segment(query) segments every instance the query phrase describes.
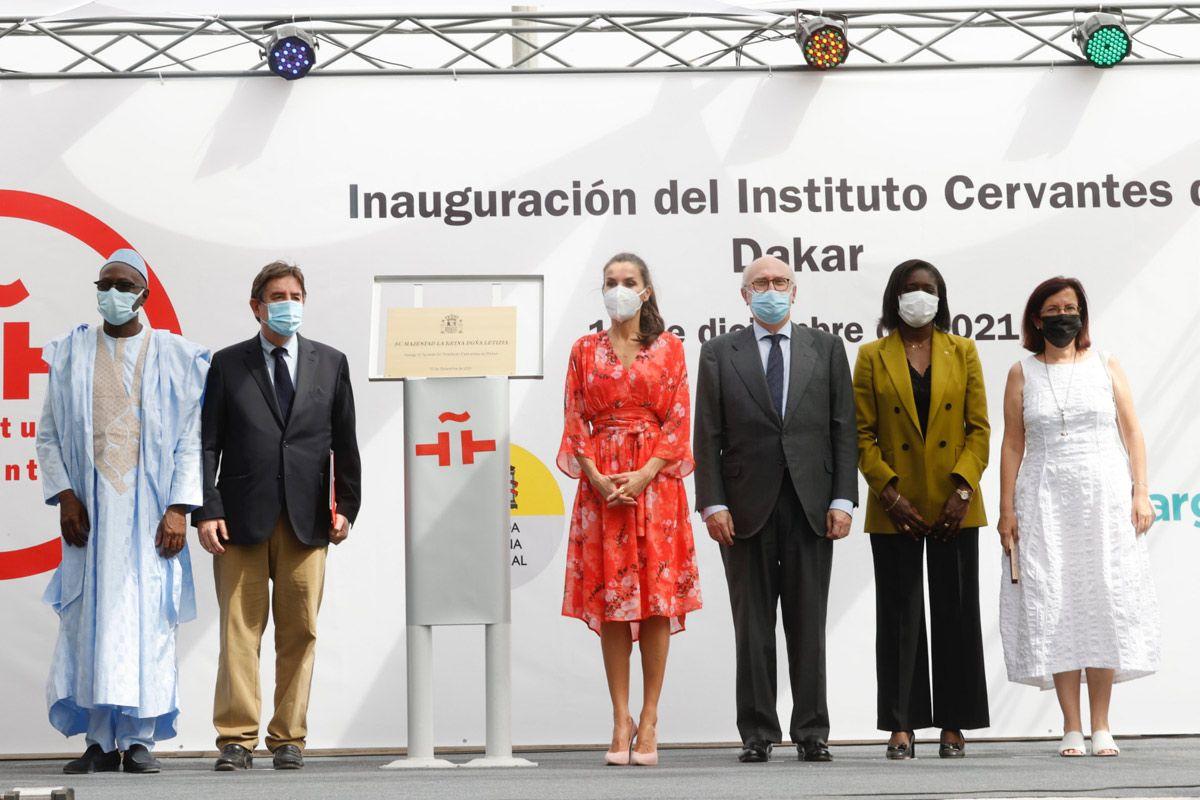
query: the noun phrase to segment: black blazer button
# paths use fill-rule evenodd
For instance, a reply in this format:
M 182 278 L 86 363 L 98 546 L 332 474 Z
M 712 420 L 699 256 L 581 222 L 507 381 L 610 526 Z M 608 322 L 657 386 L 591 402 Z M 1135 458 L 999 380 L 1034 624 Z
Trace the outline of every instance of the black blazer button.
M 946 403 L 945 405 L 945 409 L 947 410 L 951 410 L 952 406 L 952 404 L 950 403 Z
M 907 451 L 911 448 L 910 447 L 908 443 L 903 443 L 902 445 L 902 449 L 903 451 Z
M 900 408 L 899 406 L 895 406 L 894 409 L 894 413 L 898 413 L 900 412 Z
M 943 440 L 939 442 L 939 447 L 944 448 L 947 446 L 947 441 Z

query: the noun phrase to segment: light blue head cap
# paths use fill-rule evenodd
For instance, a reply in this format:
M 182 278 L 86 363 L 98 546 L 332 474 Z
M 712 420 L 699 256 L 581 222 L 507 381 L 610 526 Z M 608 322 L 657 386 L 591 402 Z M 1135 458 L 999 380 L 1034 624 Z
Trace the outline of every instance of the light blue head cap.
M 117 250 L 111 254 L 101 268 L 102 269 L 113 263 L 120 263 L 131 267 L 140 273 L 148 284 L 149 280 L 148 268 L 144 260 L 138 253 L 131 249 L 125 248 Z

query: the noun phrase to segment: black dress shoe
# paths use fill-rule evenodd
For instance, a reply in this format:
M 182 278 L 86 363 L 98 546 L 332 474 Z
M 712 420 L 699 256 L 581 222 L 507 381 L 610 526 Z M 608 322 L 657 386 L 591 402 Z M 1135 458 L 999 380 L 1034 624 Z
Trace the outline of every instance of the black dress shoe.
M 303 768 L 304 764 L 302 754 L 300 750 L 296 745 L 282 745 L 273 752 L 273 767 L 277 770 L 297 770 Z
M 161 764 L 144 745 L 134 743 L 124 754 L 123 768 L 126 773 L 147 774 L 152 774 L 160 772 Z
M 215 763 L 215 771 L 233 771 L 251 769 L 253 764 L 253 756 L 251 751 L 240 745 L 234 744 L 228 744 L 222 748 L 221 752 Z
M 743 763 L 764 763 L 769 761 L 773 745 L 770 743 L 764 743 L 752 742 L 746 744 L 739 755 L 738 760 Z
M 832 762 L 832 755 L 826 743 L 821 740 L 807 740 L 798 745 L 798 759 L 807 762 Z
M 915 758 L 915 736 L 913 732 L 906 732 L 908 736 L 908 741 L 896 745 L 888 744 L 886 756 L 888 760 L 909 760 Z
M 954 731 L 959 734 L 960 741 L 956 742 L 949 742 L 944 739 L 940 742 L 939 749 L 939 758 L 965 758 L 965 753 L 966 743 L 960 731 Z
M 115 772 L 120 768 L 121 756 L 119 752 L 115 750 L 111 752 L 105 753 L 100 745 L 93 744 L 89 746 L 80 757 L 67 763 L 63 768 L 63 772 L 67 774 L 87 774 L 101 772 Z

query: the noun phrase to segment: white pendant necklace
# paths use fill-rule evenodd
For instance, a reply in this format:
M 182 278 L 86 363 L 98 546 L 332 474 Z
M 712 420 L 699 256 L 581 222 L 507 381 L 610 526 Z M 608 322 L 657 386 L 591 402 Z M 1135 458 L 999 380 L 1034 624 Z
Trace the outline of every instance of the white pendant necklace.
M 1071 369 L 1067 387 L 1062 403 L 1059 402 L 1052 377 L 1049 370 L 1049 364 L 1047 360 L 1043 362 L 1046 372 L 1047 378 L 1055 404 L 1059 411 L 1061 424 L 1060 437 L 1068 437 L 1065 415 L 1065 411 L 1073 381 L 1074 371 L 1078 353 L 1076 350 L 1072 355 Z

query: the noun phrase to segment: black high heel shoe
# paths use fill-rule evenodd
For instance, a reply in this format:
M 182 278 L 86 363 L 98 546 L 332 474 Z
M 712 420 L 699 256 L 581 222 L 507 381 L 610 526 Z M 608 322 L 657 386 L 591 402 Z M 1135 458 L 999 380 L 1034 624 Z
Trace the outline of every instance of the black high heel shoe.
M 965 753 L 966 743 L 961 731 L 951 731 L 957 733 L 962 741 L 958 742 L 948 742 L 942 739 L 939 746 L 939 758 L 961 758 L 965 757 Z
M 915 732 L 911 731 L 906 731 L 909 737 L 907 742 L 895 745 L 889 744 L 887 748 L 886 754 L 887 760 L 907 760 L 915 758 Z

